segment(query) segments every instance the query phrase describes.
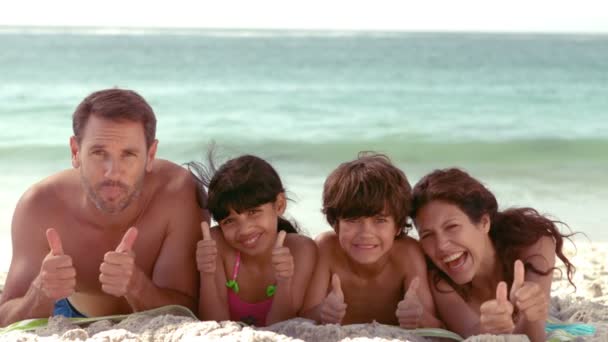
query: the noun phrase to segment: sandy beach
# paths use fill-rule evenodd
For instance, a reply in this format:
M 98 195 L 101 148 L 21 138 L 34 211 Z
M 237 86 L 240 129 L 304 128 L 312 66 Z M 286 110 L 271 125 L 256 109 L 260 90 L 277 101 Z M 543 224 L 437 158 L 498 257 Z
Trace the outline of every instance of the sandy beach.
M 0 341 L 78 341 L 82 340 L 95 341 L 172 341 L 191 340 L 304 341 L 422 341 L 427 340 L 399 328 L 377 324 L 363 324 L 344 326 L 330 325 L 318 326 L 307 320 L 295 319 L 279 323 L 263 329 L 255 329 L 233 322 L 201 322 L 189 317 L 170 315 L 151 316 L 136 314 L 121 322 L 99 321 L 84 327 L 75 326 L 61 317 L 52 319 L 49 326 L 30 333 L 13 332 L 0 336 Z M 608 341 L 608 244 L 577 243 L 577 252 L 570 246 L 566 247 L 568 256 L 577 268 L 574 280 L 577 287 L 576 291 L 556 272 L 553 288 L 550 315 L 564 322 L 584 322 L 595 326 L 598 330 L 594 336 L 578 339 L 584 341 Z M 517 336 L 490 336 L 485 335 L 471 337 L 465 341 L 526 341 L 528 338 Z M 5 275 L 0 273 L 0 289 L 2 289 Z

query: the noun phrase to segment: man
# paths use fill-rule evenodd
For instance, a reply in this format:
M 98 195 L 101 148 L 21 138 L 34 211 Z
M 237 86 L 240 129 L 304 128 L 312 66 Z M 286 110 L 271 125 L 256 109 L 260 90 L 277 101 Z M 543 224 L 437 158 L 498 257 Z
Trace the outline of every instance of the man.
M 196 242 L 201 239 L 199 224 L 203 217 L 197 202 L 195 182 L 187 170 L 169 161 L 155 159 L 158 142 L 155 138 L 156 119 L 152 109 L 142 97 L 133 91 L 118 89 L 97 91 L 84 99 L 73 114 L 74 135 L 70 139 L 72 168 L 53 175 L 32 186 L 22 197 L 17 205 L 12 222 L 13 257 L 0 303 L 0 327 L 22 319 L 60 314 L 71 317 L 108 315 L 134 312 L 171 304 L 180 304 L 193 309 L 197 307 L 198 275 L 195 259 Z

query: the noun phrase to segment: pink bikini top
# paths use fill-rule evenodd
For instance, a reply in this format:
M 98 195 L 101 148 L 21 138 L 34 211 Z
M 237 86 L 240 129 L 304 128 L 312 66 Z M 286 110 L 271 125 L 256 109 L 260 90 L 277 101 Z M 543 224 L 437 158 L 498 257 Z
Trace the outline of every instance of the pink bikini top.
M 242 300 L 238 297 L 239 285 L 237 282 L 237 278 L 240 265 L 240 252 L 237 252 L 235 265 L 234 266 L 232 280 L 226 281 L 226 286 L 233 291 L 228 290 L 228 301 L 230 316 L 230 320 L 243 322 L 250 325 L 259 326 L 266 326 L 266 318 L 271 308 L 273 299 L 272 297 L 276 289 L 275 285 L 269 285 L 266 290 L 266 293 L 269 298 L 263 301 L 255 303 L 249 303 Z

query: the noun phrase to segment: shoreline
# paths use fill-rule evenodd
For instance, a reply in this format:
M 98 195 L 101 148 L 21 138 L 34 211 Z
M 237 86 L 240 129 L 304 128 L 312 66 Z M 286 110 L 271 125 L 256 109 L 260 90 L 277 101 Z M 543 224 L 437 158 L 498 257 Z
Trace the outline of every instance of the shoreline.
M 349 341 L 356 338 L 357 341 L 425 341 L 420 337 L 404 330 L 375 323 L 340 326 L 333 325 L 317 326 L 306 320 L 298 318 L 279 323 L 267 328 L 251 328 L 242 326 L 234 322 L 201 322 L 188 317 L 169 315 L 154 317 L 133 315 L 124 321 L 115 325 L 108 321 L 99 321 L 85 328 L 78 327 L 65 320 L 54 319 L 48 327 L 37 330 L 35 334 L 30 333 L 12 332 L 4 336 L 10 340 L 35 341 L 44 337 L 64 341 L 95 339 L 108 339 L 114 341 L 135 341 L 152 339 L 179 340 L 184 338 L 241 339 L 256 341 L 289 341 L 340 340 Z M 582 341 L 608 341 L 608 243 L 587 243 L 577 242 L 576 249 L 569 243 L 564 246 L 565 254 L 577 268 L 572 280 L 577 286 L 576 292 L 565 276 L 560 276 L 559 271 L 555 271 L 551 294 L 550 316 L 566 323 L 586 323 L 595 326 L 597 330 L 593 337 L 583 337 Z M 467 341 L 520 341 L 527 340 L 513 335 L 503 336 L 476 336 L 468 338 Z M 3 287 L 6 274 L 0 272 L 0 294 Z M 558 269 L 563 270 L 563 266 L 558 260 Z

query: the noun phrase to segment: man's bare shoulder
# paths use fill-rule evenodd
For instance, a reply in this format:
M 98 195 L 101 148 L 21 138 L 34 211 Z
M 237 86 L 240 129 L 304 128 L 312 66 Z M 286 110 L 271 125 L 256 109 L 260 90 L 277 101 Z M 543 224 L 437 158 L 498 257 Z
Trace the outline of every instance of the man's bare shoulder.
M 154 164 L 151 173 L 151 175 L 155 181 L 155 184 L 159 184 L 158 191 L 162 194 L 175 194 L 185 192 L 190 193 L 196 189 L 196 183 L 191 173 L 185 168 L 168 160 L 158 159 L 154 161 Z
M 65 197 L 70 197 L 76 191 L 80 190 L 78 173 L 74 170 L 65 170 L 47 177 L 29 187 L 24 193 L 17 204 L 16 212 L 23 210 L 36 210 L 37 216 L 42 212 L 52 212 L 60 208 L 65 206 Z

